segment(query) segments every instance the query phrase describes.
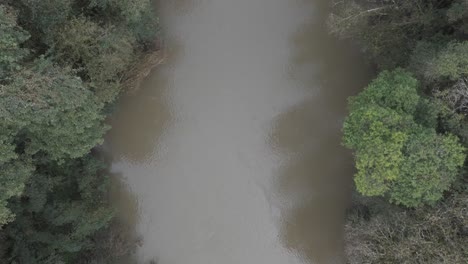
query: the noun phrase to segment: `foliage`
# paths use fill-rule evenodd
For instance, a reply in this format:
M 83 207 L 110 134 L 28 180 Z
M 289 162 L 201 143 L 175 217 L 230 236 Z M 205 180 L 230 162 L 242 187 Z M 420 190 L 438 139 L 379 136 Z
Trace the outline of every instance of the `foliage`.
M 442 198 L 444 191 L 448 190 L 451 185 L 456 179 L 465 159 L 464 149 L 459 143 L 459 139 L 452 135 L 437 135 L 434 130 L 425 129 L 418 133 L 414 133 L 408 140 L 404 150 L 405 160 L 402 164 L 400 173 L 400 177 L 395 183 L 390 194 L 390 199 L 396 203 L 414 207 L 419 206 L 422 202 L 433 204 Z
M 127 22 L 137 21 L 141 19 L 142 15 L 146 10 L 151 9 L 152 2 L 149 0 L 91 0 L 89 6 L 92 7 L 98 7 L 110 14 L 116 19 L 124 18 Z
M 448 32 L 457 32 L 461 37 L 463 33 L 464 21 L 468 9 L 464 0 L 459 1 L 421 0 L 410 1 L 402 0 L 384 0 L 380 1 L 366 0 L 362 1 L 354 0 L 337 1 L 334 5 L 333 12 L 329 19 L 328 24 L 331 32 L 341 37 L 354 39 L 362 46 L 364 51 L 372 57 L 379 67 L 388 69 L 398 66 L 402 67 L 407 66 L 408 59 L 419 40 L 430 39 L 436 36 L 446 36 Z
M 394 0 L 341 0 L 333 3 L 333 11 L 327 22 L 331 33 L 343 38 L 349 38 L 360 44 L 363 50 L 380 69 L 403 67 L 414 74 L 421 86 L 411 84 L 405 74 L 399 74 L 402 79 L 390 78 L 385 71 L 355 98 L 350 100 L 350 114 L 345 123 L 344 144 L 355 150 L 358 173 L 355 180 L 358 191 L 366 195 L 379 194 L 385 198 L 374 197 L 370 198 L 360 197 L 349 213 L 346 228 L 346 253 L 349 263 L 458 263 L 468 263 L 467 214 L 466 206 L 468 191 L 465 180 L 458 175 L 465 158 L 464 149 L 455 135 L 459 137 L 464 146 L 468 146 L 468 65 L 467 60 L 468 0 L 418 0 L 414 1 Z M 409 209 L 388 204 L 384 200 L 415 208 Z M 404 143 L 395 140 L 404 135 Z
M 69 157 L 74 158 L 83 156 L 95 145 L 102 142 L 102 136 L 105 130 L 102 123 L 104 117 L 99 112 L 100 108 L 93 98 L 92 93 L 86 89 L 81 80 L 69 69 L 60 68 L 52 64 L 49 60 L 39 59 L 31 67 L 13 75 L 14 81 L 1 88 L 2 97 L 0 99 L 2 118 L 7 122 L 10 129 L 10 136 L 17 138 L 16 141 L 21 142 L 22 148 L 25 155 L 33 155 L 41 151 L 47 154 L 51 160 L 58 160 Z
M 349 264 L 366 264 L 389 263 L 414 264 L 464 264 L 468 258 L 468 239 L 466 227 L 468 223 L 468 212 L 466 208 L 468 197 L 466 193 L 457 193 L 453 194 L 435 207 L 424 207 L 409 211 L 389 205 L 375 198 L 371 200 L 358 197 L 348 215 L 348 220 L 345 227 L 346 255 Z
M 423 34 L 427 31 L 426 26 L 431 20 L 435 19 L 432 11 L 419 12 L 417 6 L 424 5 L 423 0 L 411 1 L 372 1 L 341 1 L 336 4 L 335 11 L 328 21 L 329 27 L 333 33 L 337 34 L 343 37 L 347 37 L 351 36 L 358 41 L 369 55 L 376 58 L 383 68 L 389 68 L 397 65 L 401 65 L 409 54 L 409 51 L 414 44 L 413 39 L 405 39 L 407 35 Z
M 30 162 L 22 160 L 14 159 L 10 159 L 12 160 L 2 161 L 0 167 L 1 171 L 0 176 L 0 225 L 3 225 L 13 221 L 15 216 L 7 206 L 7 203 L 10 198 L 21 195 L 25 187 L 25 184 L 34 168 Z
M 112 21 L 116 24 L 123 24 L 133 35 L 137 39 L 142 43 L 154 42 L 156 36 L 159 32 L 158 28 L 159 26 L 159 22 L 158 17 L 154 15 L 155 11 L 155 7 L 154 0 L 91 0 L 88 7 L 93 9 L 97 9 L 100 14 L 108 21 Z
M 370 196 L 388 196 L 390 201 L 410 207 L 415 207 L 424 203 L 432 204 L 441 198 L 444 191 L 448 190 L 451 184 L 456 178 L 465 158 L 464 149 L 458 142 L 457 138 L 451 135 L 438 135 L 433 127 L 426 127 L 422 124 L 436 124 L 429 119 L 434 119 L 435 115 L 427 116 L 421 110 L 417 116 L 419 104 L 424 103 L 426 109 L 431 107 L 417 92 L 418 82 L 408 73 L 402 70 L 396 70 L 392 72 L 384 71 L 362 92 L 357 96 L 350 99 L 350 114 L 344 124 L 344 144 L 355 151 L 357 173 L 355 177 L 356 187 L 360 193 Z
M 130 64 L 135 55 L 133 50 L 134 40 L 129 34 L 117 30 L 111 27 L 103 28 L 96 23 L 82 17 L 71 20 L 61 28 L 60 28 L 54 41 L 54 51 L 58 60 L 63 63 L 73 65 L 77 68 L 81 68 L 83 76 L 91 90 L 93 90 L 99 100 L 104 103 L 112 102 L 118 94 L 120 89 L 120 81 L 122 73 Z
M 28 50 L 19 46 L 29 38 L 29 34 L 18 25 L 17 26 L 16 17 L 13 10 L 0 4 L 0 85 L 7 78 L 8 74 L 21 68 L 21 60 L 28 54 Z
M 418 74 L 421 78 L 427 82 L 433 82 L 437 80 L 446 80 L 455 81 L 465 76 L 468 76 L 468 42 L 459 42 L 455 41 L 446 43 L 420 41 L 416 46 L 411 59 L 411 67 L 412 71 Z
M 148 42 L 155 41 L 158 21 L 150 0 L 0 0 L 0 131 L 0 263 L 36 264 L 77 263 L 85 258 L 88 263 L 112 263 L 118 258 L 113 249 L 129 250 L 135 246 L 135 240 L 129 240 L 129 245 L 121 247 L 122 237 L 105 240 L 114 236 L 131 236 L 126 232 L 115 232 L 108 224 L 116 222 L 113 218 L 114 210 L 107 204 L 108 178 L 104 173 L 105 167 L 91 152 L 94 147 L 102 143 L 104 134 L 108 128 L 104 123 L 106 109 L 115 101 L 122 87 L 121 81 L 129 67 Z M 107 254 L 98 254 L 95 250 L 101 250 Z
M 4 206 L 10 197 L 21 195 L 24 185 L 34 168 L 32 156 L 41 152 L 51 160 L 60 160 L 69 157 L 73 158 L 85 155 L 92 147 L 100 142 L 105 129 L 102 124 L 103 116 L 99 114 L 99 107 L 94 101 L 90 92 L 86 90 L 79 78 L 73 76 L 69 70 L 57 68 L 49 61 L 40 59 L 31 67 L 12 75 L 12 81 L 6 85 L 0 85 L 0 114 L 3 121 L 0 125 L 1 129 L 0 162 L 1 171 L 0 178 L 2 191 L 0 197 L 1 204 L 0 225 L 13 219 Z
M 348 147 L 356 150 L 356 166 L 358 171 L 355 176 L 356 186 L 361 193 L 372 196 L 385 194 L 390 188 L 390 183 L 399 178 L 401 163 L 405 160 L 402 151 L 408 136 L 407 132 L 399 129 L 409 122 L 393 111 L 379 107 L 373 107 L 365 109 L 359 109 L 351 113 L 344 125 L 344 144 Z
M 434 73 L 434 75 L 448 78 L 451 80 L 456 80 L 464 76 L 468 76 L 468 42 L 465 41 L 461 43 L 453 42 L 448 44 L 440 53 L 436 59 Z
M 103 165 L 90 157 L 82 159 L 68 160 L 61 165 L 49 163 L 39 167 L 28 184 L 23 197 L 11 201 L 11 207 L 19 218 L 7 227 L 5 231 L 11 238 L 12 250 L 10 257 L 10 263 L 51 263 L 70 263 L 72 259 L 76 258 L 80 251 L 93 247 L 92 236 L 97 230 L 106 227 L 113 215 L 113 210 L 104 202 L 107 190 L 107 177 L 99 172 Z
M 72 8 L 73 0 L 19 0 L 24 5 L 23 12 L 23 20 L 29 24 L 30 29 L 42 42 L 49 43 L 56 29 L 61 25 L 67 21 L 72 12 Z

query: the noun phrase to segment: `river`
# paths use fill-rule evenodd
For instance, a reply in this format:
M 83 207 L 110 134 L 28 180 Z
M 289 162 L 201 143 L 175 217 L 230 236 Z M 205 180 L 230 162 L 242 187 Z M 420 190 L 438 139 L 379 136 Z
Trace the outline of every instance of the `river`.
M 168 57 L 166 63 L 154 70 L 138 92 L 123 97 L 111 121 L 112 129 L 105 140 L 112 157 L 112 172 L 120 177 L 131 193 L 132 204 L 117 198 L 122 217 L 134 222 L 143 242 L 137 253 L 141 263 L 155 258 L 159 264 L 245 264 L 343 263 L 343 245 L 342 236 L 344 212 L 349 201 L 353 170 L 352 155 L 340 145 L 342 122 L 346 113 L 346 98 L 360 91 L 370 77 L 370 68 L 353 45 L 339 41 L 327 35 L 325 24 L 329 0 L 180 0 L 162 2 L 159 9 L 165 34 Z

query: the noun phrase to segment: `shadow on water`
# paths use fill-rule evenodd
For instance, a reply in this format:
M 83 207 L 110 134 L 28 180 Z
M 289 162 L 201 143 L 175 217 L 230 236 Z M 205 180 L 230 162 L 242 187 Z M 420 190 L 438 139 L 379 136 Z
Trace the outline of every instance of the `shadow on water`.
M 115 218 L 111 222 L 106 232 L 106 237 L 102 239 L 102 243 L 107 243 L 109 252 L 107 253 L 113 256 L 116 264 L 138 264 L 135 254 L 136 251 L 141 242 L 141 238 L 136 229 L 137 224 L 139 220 L 138 205 L 137 197 L 132 192 L 121 174 L 108 172 L 110 175 L 110 183 L 109 198 L 115 206 L 116 212 Z
M 320 1 L 317 6 L 319 18 L 316 23 L 305 25 L 293 36 L 293 53 L 291 61 L 291 77 L 314 90 L 314 96 L 279 116 L 276 121 L 272 138 L 272 146 L 290 159 L 279 169 L 276 181 L 280 200 L 282 217 L 280 234 L 282 242 L 288 249 L 301 255 L 310 263 L 342 263 L 344 213 L 349 201 L 353 170 L 352 155 L 341 146 L 341 125 L 346 113 L 347 97 L 355 94 L 366 85 L 372 74 L 372 67 L 366 64 L 357 48 L 352 45 L 329 36 L 326 31 L 325 22 L 328 6 L 327 1 Z M 311 64 L 320 66 L 312 71 Z M 305 70 L 306 74 L 301 75 Z
M 137 196 L 130 188 L 125 178 L 121 173 L 109 172 L 111 176 L 110 179 L 110 187 L 109 198 L 115 206 L 116 212 L 115 218 L 111 223 L 107 232 L 107 238 L 103 242 L 109 244 L 109 250 L 111 250 L 111 254 L 116 257 L 114 264 L 157 264 L 157 257 L 144 262 L 141 261 L 136 254 L 139 247 L 143 246 L 143 235 L 137 229 L 141 214 L 139 201 Z
M 168 81 L 163 67 L 158 67 L 144 82 L 139 91 L 129 95 L 123 96 L 116 113 L 114 113 L 109 122 L 112 127 L 111 131 L 106 136 L 106 142 L 111 142 L 111 144 L 105 144 L 111 154 L 114 163 L 124 160 L 134 163 L 142 163 L 153 159 L 155 149 L 159 139 L 165 131 L 166 125 L 171 116 L 166 98 L 166 89 L 168 86 Z M 158 90 L 153 88 L 158 86 Z

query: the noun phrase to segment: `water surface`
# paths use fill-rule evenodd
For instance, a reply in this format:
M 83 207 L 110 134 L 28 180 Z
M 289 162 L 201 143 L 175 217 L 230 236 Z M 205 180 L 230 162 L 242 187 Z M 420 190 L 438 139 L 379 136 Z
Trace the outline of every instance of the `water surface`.
M 182 1 L 162 1 L 160 9 L 169 49 L 167 63 L 155 70 L 138 92 L 124 97 L 111 123 L 113 127 L 107 138 L 107 146 L 113 157 L 112 169 L 128 186 L 137 204 L 136 210 L 119 200 L 125 217 L 133 220 L 144 241 L 137 254 L 142 262 L 157 258 L 159 264 L 231 264 L 342 263 L 342 226 L 344 210 L 349 198 L 349 186 L 353 172 L 351 155 L 340 146 L 341 124 L 346 112 L 346 98 L 360 89 L 368 79 L 369 69 L 363 62 L 360 55 L 352 45 L 337 41 L 326 34 L 324 23 L 328 8 L 328 1 L 261 0 L 186 0 Z

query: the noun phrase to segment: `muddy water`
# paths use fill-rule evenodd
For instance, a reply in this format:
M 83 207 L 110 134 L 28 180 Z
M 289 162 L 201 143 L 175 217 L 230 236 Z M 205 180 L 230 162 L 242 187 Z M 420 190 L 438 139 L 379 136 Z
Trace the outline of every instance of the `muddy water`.
M 324 22 L 328 9 L 328 1 L 282 0 L 187 0 L 183 1 L 163 1 L 160 9 L 169 49 L 167 63 L 155 71 L 136 94 L 126 95 L 112 121 L 113 129 L 106 140 L 113 159 L 112 170 L 121 176 L 135 200 L 133 207 L 119 199 L 123 217 L 133 221 L 144 242 L 137 252 L 141 263 L 155 258 L 160 264 L 319 263 L 342 263 L 342 226 L 344 209 L 349 199 L 349 186 L 353 172 L 350 153 L 340 146 L 340 127 L 345 114 L 346 98 L 360 89 L 368 81 L 370 71 L 352 45 L 338 41 L 326 35 Z

